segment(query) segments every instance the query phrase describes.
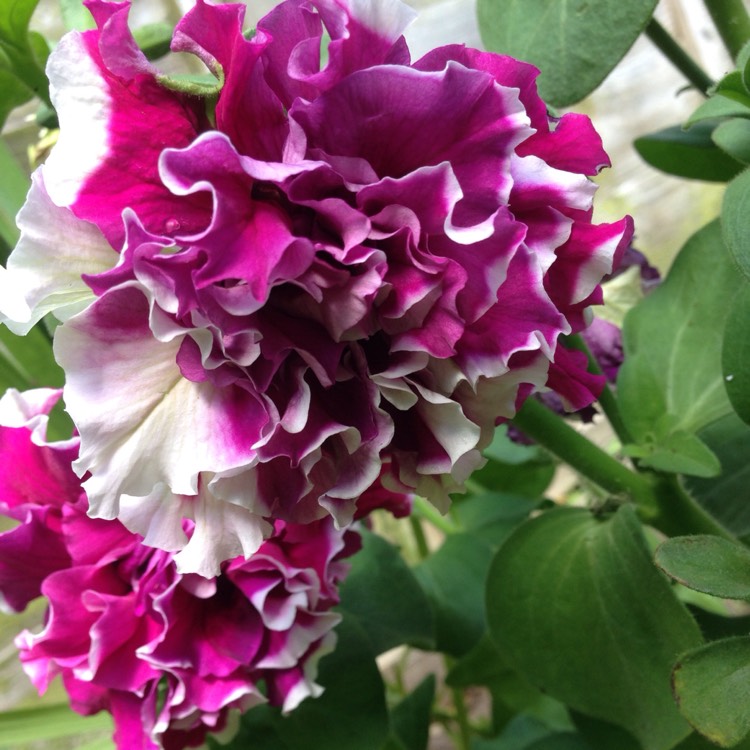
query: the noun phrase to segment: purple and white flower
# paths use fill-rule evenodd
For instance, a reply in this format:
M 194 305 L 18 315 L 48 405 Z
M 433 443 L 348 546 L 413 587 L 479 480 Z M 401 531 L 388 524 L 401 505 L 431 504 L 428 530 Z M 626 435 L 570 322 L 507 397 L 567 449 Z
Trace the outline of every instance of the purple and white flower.
M 630 220 L 596 226 L 591 220 L 594 175 L 609 161 L 588 118 L 573 113 L 551 119 L 535 89 L 536 68 L 510 58 L 457 46 L 440 47 L 413 63 L 402 34 L 413 13 L 396 0 L 286 0 L 260 21 L 252 39 L 242 35 L 243 6 L 197 3 L 174 30 L 173 50 L 194 53 L 215 77 L 218 95 L 203 99 L 160 74 L 139 51 L 127 27 L 128 2 L 87 1 L 98 29 L 67 34 L 51 57 L 48 72 L 61 127 L 59 141 L 36 179 L 19 221 L 23 235 L 7 266 L 29 314 L 5 313 L 19 333 L 51 311 L 65 323 L 56 330 L 55 353 L 66 373 L 65 401 L 82 439 L 75 470 L 82 476 L 94 518 L 117 518 L 155 547 L 175 553 L 180 572 L 216 573 L 224 560 L 256 551 L 277 520 L 303 524 L 331 515 L 341 528 L 355 517 L 358 499 L 388 467 L 384 483 L 395 491 L 420 493 L 442 509 L 476 467 L 497 423 L 511 417 L 528 394 L 551 387 L 574 409 L 593 401 L 600 383 L 557 339 L 586 328 L 591 304 L 602 303 L 600 280 L 613 269 L 631 236 Z M 184 533 L 185 518 L 195 525 L 190 541 Z M 331 38 L 321 62 L 323 34 Z
M 338 602 L 337 585 L 349 569 L 345 559 L 359 548 L 359 536 L 353 531 L 337 531 L 330 516 L 302 526 L 277 521 L 272 534 L 249 559 L 239 556 L 223 564 L 220 575 L 212 580 L 179 572 L 173 555 L 146 545 L 118 521 L 95 520 L 86 514 L 87 499 L 71 466 L 77 452 L 78 439 L 48 444 L 45 439 L 47 414 L 61 392 L 43 388 L 23 394 L 10 390 L 0 401 L 0 514 L 18 520 L 18 525 L 0 535 L 0 601 L 7 610 L 20 611 L 41 594 L 49 603 L 41 632 L 23 631 L 16 640 L 25 670 L 39 691 L 44 692 L 53 678 L 60 675 L 75 710 L 85 715 L 107 709 L 114 716 L 116 745 L 123 750 L 169 748 L 173 750 L 201 743 L 206 733 L 223 730 L 231 712 L 266 701 L 290 711 L 301 701 L 322 691 L 315 681 L 317 659 L 333 645 L 339 615 L 330 610 Z M 185 532 L 190 536 L 193 523 L 185 521 Z

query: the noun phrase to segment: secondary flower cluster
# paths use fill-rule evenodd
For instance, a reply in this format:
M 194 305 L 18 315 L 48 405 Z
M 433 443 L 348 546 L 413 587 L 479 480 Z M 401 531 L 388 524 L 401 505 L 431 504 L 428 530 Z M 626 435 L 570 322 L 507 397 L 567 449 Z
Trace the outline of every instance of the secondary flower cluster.
M 225 563 L 215 580 L 178 572 L 172 554 L 149 547 L 118 522 L 88 518 L 86 496 L 70 466 L 78 450 L 78 439 L 49 444 L 45 441 L 46 415 L 61 393 L 42 389 L 21 394 L 10 390 L 0 401 L 0 513 L 19 522 L 16 527 L 0 535 L 0 603 L 17 612 L 41 594 L 49 601 L 45 625 L 39 634 L 24 632 L 17 639 L 24 668 L 41 693 L 59 673 L 75 710 L 86 715 L 105 709 L 113 714 L 117 747 L 127 749 L 182 748 L 200 743 L 207 731 L 222 730 L 232 709 L 244 710 L 264 699 L 289 711 L 306 697 L 321 692 L 314 681 L 317 658 L 335 641 L 332 628 L 341 618 L 330 610 L 337 601 L 337 585 L 349 567 L 343 560 L 358 548 L 360 537 L 353 531 L 336 531 L 330 517 L 305 525 L 276 523 L 272 534 L 249 560 L 239 557 Z
M 140 52 L 127 27 L 128 2 L 87 1 L 98 28 L 66 35 L 50 58 L 48 73 L 61 127 L 59 142 L 39 172 L 18 221 L 23 234 L 7 272 L 22 295 L 5 314 L 20 333 L 50 311 L 65 323 L 56 330 L 54 351 L 66 374 L 65 401 L 82 439 L 76 464 L 95 518 L 118 518 L 148 544 L 177 554 L 178 571 L 215 575 L 224 560 L 253 554 L 278 521 L 307 524 L 330 514 L 341 528 L 356 516 L 358 499 L 380 476 L 391 490 L 423 494 L 442 509 L 477 465 L 495 427 L 532 392 L 552 388 L 574 409 L 593 401 L 601 380 L 585 372 L 585 358 L 560 347 L 558 338 L 586 327 L 589 306 L 601 302 L 600 280 L 615 266 L 631 235 L 630 220 L 596 226 L 591 220 L 594 174 L 609 161 L 587 117 L 571 114 L 552 120 L 535 89 L 535 68 L 506 57 L 457 46 L 441 47 L 413 63 L 402 34 L 413 13 L 397 0 L 285 0 L 259 22 L 251 39 L 242 34 L 243 5 L 197 3 L 176 27 L 172 49 L 196 55 L 213 75 L 213 86 L 165 78 Z M 183 529 L 186 518 L 195 526 L 189 541 Z

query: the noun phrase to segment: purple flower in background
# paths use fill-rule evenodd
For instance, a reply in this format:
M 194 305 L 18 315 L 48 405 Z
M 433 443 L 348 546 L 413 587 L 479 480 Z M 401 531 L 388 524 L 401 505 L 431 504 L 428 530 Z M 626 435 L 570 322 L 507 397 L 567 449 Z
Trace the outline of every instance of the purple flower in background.
M 441 47 L 413 63 L 402 34 L 413 13 L 395 0 L 286 0 L 260 21 L 249 41 L 242 33 L 243 6 L 197 3 L 176 28 L 172 48 L 198 56 L 215 77 L 218 94 L 211 104 L 165 79 L 141 54 L 127 28 L 128 4 L 88 0 L 98 29 L 66 35 L 51 57 L 48 70 L 61 126 L 59 142 L 40 171 L 18 220 L 23 236 L 10 260 L 8 274 L 23 292 L 28 314 L 4 311 L 15 331 L 24 331 L 48 311 L 66 322 L 56 331 L 55 352 L 66 373 L 65 401 L 82 439 L 75 469 L 84 479 L 93 517 L 118 519 L 155 547 L 175 553 L 179 571 L 215 575 L 224 560 L 253 554 L 276 522 L 307 523 L 331 515 L 340 528 L 357 516 L 359 499 L 381 476 L 387 490 L 422 494 L 442 509 L 476 467 L 497 423 L 510 417 L 529 394 L 549 387 L 575 409 L 592 402 L 602 384 L 579 357 L 557 345 L 560 336 L 585 329 L 590 305 L 601 302 L 600 280 L 614 269 L 631 236 L 631 221 L 592 225 L 593 175 L 609 162 L 588 118 L 571 113 L 551 120 L 535 89 L 536 68 L 513 59 L 457 46 Z M 321 62 L 323 33 L 331 39 Z
M 341 617 L 330 609 L 338 602 L 337 585 L 349 568 L 343 560 L 359 547 L 359 536 L 353 531 L 336 531 L 330 516 L 302 526 L 277 521 L 272 534 L 248 560 L 238 557 L 225 563 L 215 580 L 178 572 L 173 555 L 147 546 L 119 522 L 88 518 L 85 494 L 70 466 L 77 451 L 77 439 L 48 445 L 45 441 L 46 414 L 59 397 L 59 391 L 39 390 L 23 394 L 10 390 L 0 401 L 0 513 L 20 522 L 15 528 L 0 534 L 0 599 L 8 610 L 19 611 L 41 594 L 49 601 L 45 624 L 39 633 L 23 632 L 17 639 L 24 668 L 40 693 L 59 673 L 75 710 L 84 715 L 106 710 L 113 714 L 117 747 L 123 750 L 186 747 L 201 743 L 206 733 L 224 729 L 231 709 L 243 710 L 266 700 L 288 712 L 307 696 L 320 694 L 321 688 L 314 682 L 317 660 L 335 641 L 332 629 Z

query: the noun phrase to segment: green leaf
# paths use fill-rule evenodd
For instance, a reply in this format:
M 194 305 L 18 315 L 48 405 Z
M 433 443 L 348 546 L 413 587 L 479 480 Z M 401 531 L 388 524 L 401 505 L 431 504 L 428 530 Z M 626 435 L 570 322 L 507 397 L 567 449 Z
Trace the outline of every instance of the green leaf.
M 713 477 L 718 475 L 721 470 L 720 462 L 713 452 L 696 436 L 685 431 L 677 430 L 667 433 L 655 446 L 647 444 L 642 446 L 625 446 L 624 451 L 628 456 L 640 459 L 641 465 L 672 473 L 681 473 L 704 477 Z
M 719 597 L 734 599 L 750 599 L 750 550 L 741 545 L 722 538 L 708 535 L 672 537 L 661 544 L 655 554 L 655 562 L 665 573 L 689 588 Z
M 33 92 L 21 81 L 16 76 L 13 72 L 5 68 L 0 65 L 0 130 L 4 125 L 8 116 L 12 110 L 30 100 L 33 96 Z
M 110 715 L 104 712 L 92 716 L 84 717 L 74 713 L 68 705 L 50 705 L 34 708 L 0 712 L 0 748 L 7 748 L 13 750 L 23 744 L 102 731 L 112 731 L 112 720 Z
M 0 15 L 0 39 L 10 45 L 21 47 L 25 46 L 28 27 L 32 16 L 39 0 L 4 0 L 3 11 Z
M 641 746 L 633 736 L 622 728 L 614 724 L 590 717 L 572 710 L 571 717 L 577 730 L 588 741 L 592 748 L 605 750 L 642 750 Z
M 304 701 L 287 716 L 282 716 L 279 709 L 264 705 L 251 709 L 243 715 L 239 732 L 227 746 L 210 739 L 208 745 L 214 748 L 226 747 L 236 750 L 259 748 L 267 750 L 362 750 L 380 747 L 386 740 L 389 730 L 388 716 L 385 703 L 384 686 L 367 635 L 355 619 L 346 615 L 337 629 L 338 640 L 334 651 L 321 659 L 317 682 L 326 688 L 322 696 Z
M 722 359 L 725 387 L 730 401 L 739 417 L 750 424 L 750 284 L 745 284 L 734 299 L 728 318 L 723 338 Z
M 485 630 L 484 584 L 492 556 L 491 547 L 478 537 L 469 533 L 451 534 L 439 549 L 427 559 L 414 568 L 414 573 L 425 591 L 435 611 L 435 632 L 437 649 L 458 657 L 468 652 L 479 640 Z
M 143 25 L 133 31 L 133 36 L 136 42 L 145 55 L 150 60 L 155 60 L 165 55 L 169 52 L 173 33 L 173 28 L 169 24 L 161 22 Z
M 750 170 L 747 170 L 729 183 L 723 200 L 721 217 L 724 240 L 735 262 L 746 278 L 750 278 L 750 234 L 746 230 L 747 215 L 750 210 Z
M 540 739 L 528 745 L 526 750 L 595 750 L 579 735 L 572 732 L 566 732 L 562 733 L 556 733 Z
M 729 181 L 742 170 L 743 165 L 721 149 L 712 138 L 716 125 L 715 121 L 699 123 L 686 130 L 679 126 L 670 127 L 636 139 L 634 145 L 640 156 L 650 165 L 666 173 L 686 178 L 722 182 Z
M 684 477 L 683 482 L 687 490 L 700 504 L 707 511 L 732 533 L 741 536 L 750 534 L 750 505 L 747 501 L 747 488 L 750 484 L 750 465 L 747 460 L 750 449 L 750 427 L 739 419 L 736 414 L 732 413 L 699 431 L 699 436 L 716 454 L 722 464 L 722 474 L 718 478 L 710 480 L 693 477 Z
M 682 713 L 696 729 L 715 743 L 723 747 L 730 747 L 737 744 L 750 733 L 750 637 L 744 636 L 713 642 L 684 654 L 676 664 L 673 675 L 673 688 Z
M 435 695 L 435 675 L 429 675 L 408 695 L 397 704 L 391 711 L 391 726 L 393 734 L 406 750 L 427 750 L 432 705 Z
M 62 387 L 64 380 L 64 373 L 54 359 L 51 343 L 37 326 L 25 336 L 17 336 L 9 331 L 5 326 L 0 326 L 0 383 L 5 382 L 8 371 L 19 381 L 6 383 L 6 387 L 10 386 L 25 389 L 39 387 Z
M 742 118 L 733 118 L 719 124 L 713 132 L 711 137 L 716 145 L 737 161 L 745 165 L 750 164 L 750 120 Z
M 490 569 L 487 588 L 487 609 L 490 632 L 504 657 L 532 683 L 576 710 L 621 726 L 637 737 L 645 750 L 667 750 L 689 733 L 689 728 L 676 709 L 669 688 L 670 670 L 679 653 L 702 642 L 699 630 L 685 608 L 675 597 L 668 582 L 654 566 L 633 507 L 623 506 L 609 520 L 600 520 L 584 509 L 557 508 L 522 525 L 500 549 Z
M 428 650 L 434 646 L 434 624 L 430 604 L 419 583 L 394 546 L 377 535 L 362 531 L 363 547 L 351 560 L 351 569 L 340 590 L 341 601 L 340 608 L 356 617 L 366 631 L 376 655 L 404 643 Z
M 684 458 L 679 470 L 686 472 L 695 471 L 690 462 L 711 463 L 708 451 L 701 453 L 694 440 L 686 441 L 684 436 L 693 434 L 731 411 L 721 366 L 721 337 L 716 333 L 723 330 L 732 302 L 742 282 L 726 252 L 719 225 L 716 220 L 692 236 L 681 250 L 664 282 L 627 314 L 623 330 L 624 362 L 618 374 L 617 389 L 624 422 L 643 454 L 655 456 L 654 461 L 667 468 L 664 453 Z
M 718 118 L 735 117 L 750 117 L 750 106 L 744 103 L 723 95 L 717 94 L 709 98 L 695 110 L 685 122 L 684 127 L 689 128 L 700 122 L 707 120 L 714 120 Z
M 15 222 L 15 218 L 24 201 L 30 185 L 29 177 L 21 168 L 12 153 L 4 138 L 0 137 L 0 174 L 2 174 L 2 187 L 0 191 L 0 237 L 10 249 L 17 243 L 19 235 Z M 0 257 L 0 261 L 4 265 L 8 257 Z
M 595 3 L 578 0 L 571 2 L 550 2 L 546 0 L 479 0 L 477 8 L 481 35 L 486 49 L 526 60 L 540 68 L 539 88 L 542 98 L 554 106 L 566 106 L 581 100 L 598 86 L 630 48 L 650 20 L 657 0 L 631 0 L 625 3 L 618 0 L 601 0 Z
M 498 548 L 510 533 L 534 511 L 539 507 L 539 501 L 534 501 L 524 497 L 497 492 L 471 496 L 455 502 L 455 514 L 464 529 L 472 533 L 494 548 Z

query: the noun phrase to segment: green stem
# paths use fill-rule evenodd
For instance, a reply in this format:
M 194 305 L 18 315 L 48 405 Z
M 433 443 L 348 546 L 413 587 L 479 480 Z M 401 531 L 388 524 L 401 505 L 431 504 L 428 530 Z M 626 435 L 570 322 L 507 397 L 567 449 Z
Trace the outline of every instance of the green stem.
M 609 492 L 618 495 L 625 494 L 631 497 L 637 504 L 650 508 L 656 508 L 656 501 L 654 483 L 644 475 L 634 472 L 619 462 L 567 424 L 564 419 L 544 406 L 537 399 L 529 398 L 513 420 L 522 431 L 567 463 L 584 476 Z
M 422 526 L 421 521 L 416 515 L 409 515 L 409 521 L 417 548 L 418 555 L 420 560 L 425 560 L 430 554 L 430 552 Z
M 458 726 L 459 733 L 458 737 L 460 750 L 470 750 L 472 735 L 472 731 L 463 690 L 459 688 L 452 688 L 451 692 L 456 713 L 455 719 Z
M 677 69 L 702 93 L 706 96 L 709 89 L 713 86 L 714 82 L 674 39 L 656 19 L 652 18 L 644 31 L 648 37 Z
M 605 383 L 604 387 L 599 397 L 598 402 L 614 431 L 622 444 L 634 442 L 622 418 L 617 400 L 609 384 Z M 587 356 L 589 363 L 589 371 L 602 376 L 603 372 L 597 360 L 588 347 L 582 336 L 576 334 L 568 337 L 566 341 L 571 347 L 580 350 Z
M 456 526 L 445 516 L 444 516 L 428 501 L 419 497 L 415 497 L 413 505 L 413 514 L 423 518 L 441 531 L 448 534 L 455 533 L 457 530 Z
M 736 59 L 743 46 L 750 40 L 750 17 L 744 4 L 743 0 L 703 0 L 705 5 L 724 43 L 732 58 Z

